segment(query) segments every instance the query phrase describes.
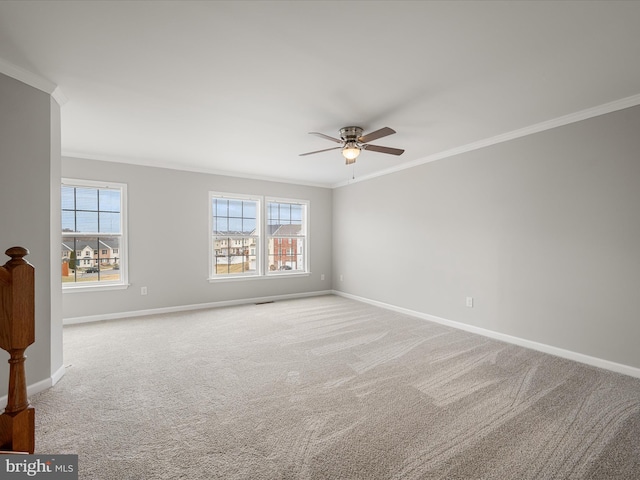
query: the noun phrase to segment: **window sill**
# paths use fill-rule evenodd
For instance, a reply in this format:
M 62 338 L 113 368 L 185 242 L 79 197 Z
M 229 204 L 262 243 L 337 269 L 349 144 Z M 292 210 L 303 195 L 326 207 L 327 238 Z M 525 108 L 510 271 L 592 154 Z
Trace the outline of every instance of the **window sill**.
M 114 284 L 110 285 L 104 284 L 99 285 L 93 285 L 71 286 L 67 286 L 62 288 L 63 293 L 71 293 L 94 292 L 99 291 L 122 290 L 127 289 L 131 284 Z
M 297 272 L 295 273 L 273 273 L 266 275 L 239 276 L 235 277 L 212 277 L 208 278 L 208 283 L 230 282 L 264 280 L 278 278 L 306 277 L 311 276 L 311 272 Z

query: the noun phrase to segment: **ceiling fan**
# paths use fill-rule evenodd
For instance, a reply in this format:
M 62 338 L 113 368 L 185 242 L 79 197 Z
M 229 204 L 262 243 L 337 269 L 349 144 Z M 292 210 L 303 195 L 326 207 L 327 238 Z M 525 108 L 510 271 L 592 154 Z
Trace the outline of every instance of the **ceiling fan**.
M 340 139 L 335 138 L 318 132 L 308 132 L 311 134 L 316 135 L 342 145 L 336 147 L 300 154 L 300 156 L 304 156 L 313 154 L 337 149 L 341 149 L 347 165 L 355 163 L 357 158 L 362 150 L 369 150 L 377 152 L 395 155 L 400 155 L 405 151 L 402 149 L 368 144 L 368 142 L 396 133 L 392 128 L 385 127 L 367 134 L 363 136 L 363 128 L 355 126 L 340 128 Z

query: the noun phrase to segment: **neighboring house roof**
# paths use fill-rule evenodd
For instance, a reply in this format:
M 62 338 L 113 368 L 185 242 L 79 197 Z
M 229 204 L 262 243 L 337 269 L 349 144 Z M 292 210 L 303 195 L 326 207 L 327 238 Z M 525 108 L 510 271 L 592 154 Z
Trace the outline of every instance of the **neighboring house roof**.
M 88 248 L 92 249 L 93 247 L 86 243 L 80 243 L 76 244 L 76 250 L 79 251 L 86 249 L 84 248 Z M 62 242 L 61 246 L 62 246 L 61 250 L 64 251 L 73 251 L 73 247 L 69 245 L 69 243 Z
M 119 239 L 111 239 L 113 238 L 104 239 L 102 236 L 99 241 L 99 242 L 101 246 L 105 246 L 112 249 L 117 248 L 119 248 Z
M 302 225 L 296 224 L 287 224 L 283 225 L 268 225 L 269 231 L 270 236 L 296 236 L 301 234 L 302 230 Z
M 213 234 L 219 236 L 226 236 L 230 237 L 239 236 L 254 235 L 256 231 L 255 229 L 248 234 L 244 232 L 236 231 L 215 231 L 214 229 Z
M 119 239 L 107 238 L 99 237 L 99 248 L 111 248 L 109 249 L 119 248 Z M 76 243 L 76 250 L 81 251 L 88 248 L 95 250 L 95 245 L 91 244 L 85 239 L 80 239 L 77 241 L 82 243 Z M 73 251 L 72 242 L 62 242 L 62 251 Z
M 267 227 L 269 235 L 274 236 L 274 235 L 281 236 L 296 236 L 301 234 L 302 230 L 302 225 L 296 224 L 277 224 L 273 225 L 268 225 Z M 230 237 L 239 236 L 246 236 L 247 234 L 242 232 L 234 231 L 214 231 L 213 234 L 219 236 L 226 236 Z M 254 235 L 256 231 L 254 229 L 249 235 Z

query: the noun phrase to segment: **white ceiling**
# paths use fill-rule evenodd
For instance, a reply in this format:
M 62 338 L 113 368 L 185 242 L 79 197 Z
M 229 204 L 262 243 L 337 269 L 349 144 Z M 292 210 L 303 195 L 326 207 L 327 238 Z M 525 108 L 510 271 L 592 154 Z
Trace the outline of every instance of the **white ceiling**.
M 441 157 L 498 136 L 626 98 L 624 105 L 640 103 L 640 2 L 586 1 L 531 2 L 489 1 L 454 2 L 420 1 L 294 1 L 290 2 L 214 1 L 1 1 L 0 6 L 0 70 L 26 71 L 57 86 L 67 100 L 62 107 L 62 148 L 65 155 L 327 186 L 340 185 L 353 176 L 363 178 Z M 364 151 L 353 169 L 346 166 L 338 150 L 300 158 L 297 154 L 336 146 L 307 132 L 318 131 L 336 137 L 341 126 L 359 125 L 367 132 L 389 125 L 398 133 L 371 143 L 407 149 L 401 157 Z

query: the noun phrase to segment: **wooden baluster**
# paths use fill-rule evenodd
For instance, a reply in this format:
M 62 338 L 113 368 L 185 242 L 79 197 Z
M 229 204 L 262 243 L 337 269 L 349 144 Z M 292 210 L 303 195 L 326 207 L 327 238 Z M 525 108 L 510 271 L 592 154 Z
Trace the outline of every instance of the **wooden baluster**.
M 24 364 L 26 348 L 35 341 L 35 302 L 34 267 L 22 258 L 29 253 L 27 249 L 20 247 L 12 247 L 5 252 L 11 259 L 0 270 L 0 347 L 10 354 L 9 364 L 10 369 L 7 405 L 4 412 L 0 417 L 0 450 L 5 450 L 34 453 L 35 445 L 35 410 L 28 402 L 27 387 Z

